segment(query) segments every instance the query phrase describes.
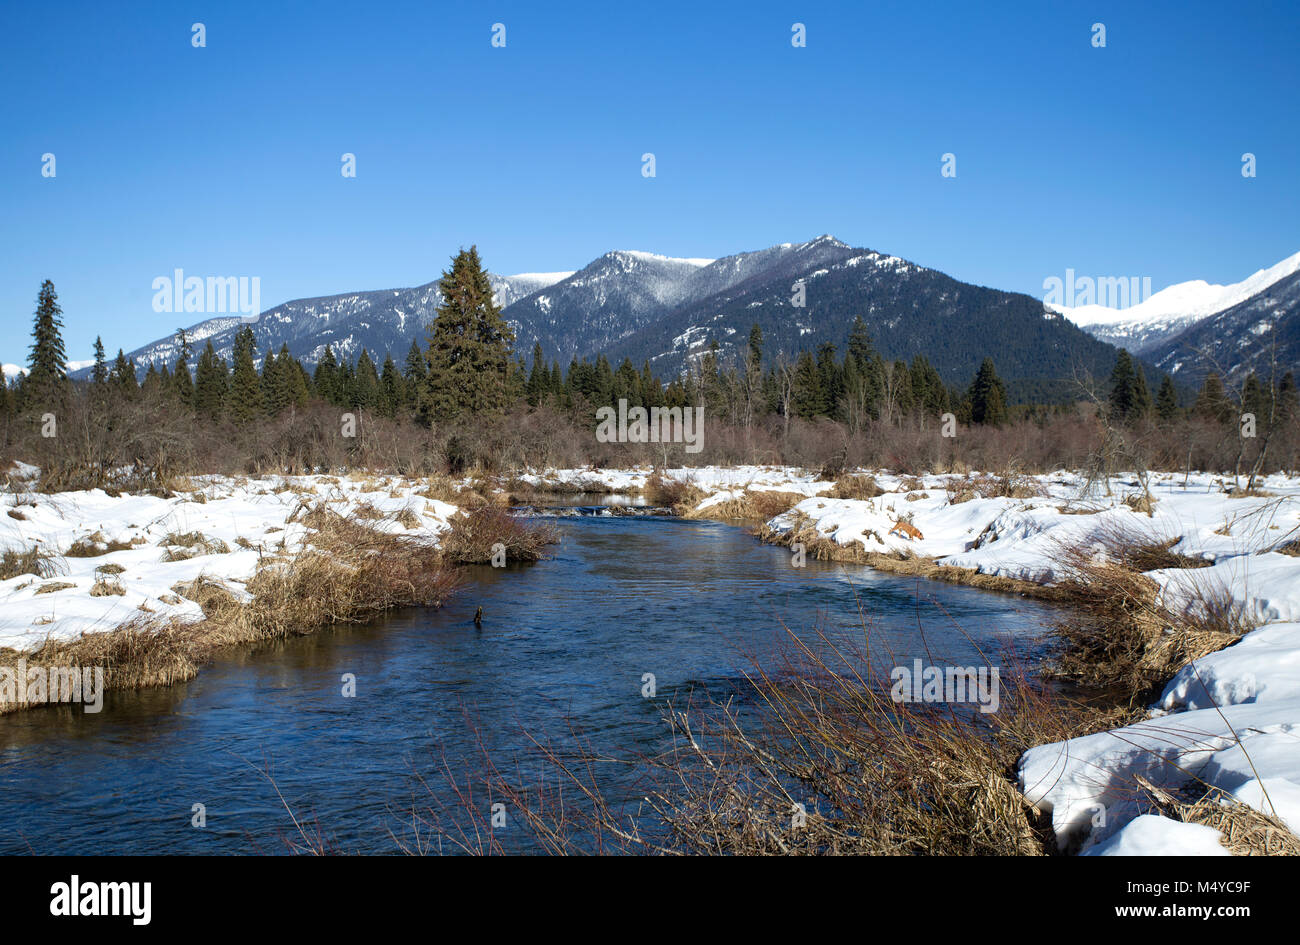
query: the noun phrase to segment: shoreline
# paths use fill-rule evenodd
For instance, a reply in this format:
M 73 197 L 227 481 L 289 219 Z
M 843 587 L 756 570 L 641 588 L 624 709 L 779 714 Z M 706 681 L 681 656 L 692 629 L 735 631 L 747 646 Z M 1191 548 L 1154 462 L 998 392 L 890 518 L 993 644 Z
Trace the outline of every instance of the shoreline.
M 889 573 L 1057 602 L 1084 613 L 1104 597 L 1140 597 L 1135 613 L 1106 611 L 1101 636 L 1129 633 L 1160 657 L 1142 667 L 1155 695 L 1135 704 L 1136 720 L 1116 730 L 1113 711 L 1098 710 L 1092 732 L 1028 748 L 1008 782 L 1032 816 L 1049 821 L 1059 849 L 1102 853 L 1139 844 L 1208 853 L 1204 834 L 1191 830 L 1249 810 L 1273 827 L 1300 824 L 1286 761 L 1265 763 L 1254 787 L 1259 797 L 1207 781 L 1202 798 L 1174 797 L 1186 785 L 1184 748 L 1197 762 L 1244 746 L 1228 716 L 1242 716 L 1238 728 L 1261 728 L 1271 755 L 1281 728 L 1300 721 L 1300 691 L 1239 669 L 1261 634 L 1276 647 L 1265 658 L 1300 661 L 1300 622 L 1292 638 L 1288 622 L 1300 617 L 1300 560 L 1292 551 L 1300 524 L 1300 481 L 1272 476 L 1258 496 L 1233 497 L 1216 490 L 1215 477 L 1199 474 L 1190 486 L 1171 474 L 1154 476 L 1151 491 L 1137 501 L 1130 476 L 1115 480 L 1110 495 L 1078 499 L 1080 476 L 1063 471 L 1037 477 L 943 476 L 907 477 L 864 471 L 832 481 L 789 468 L 737 467 L 697 470 L 576 470 L 492 480 L 416 480 L 366 474 L 233 480 L 208 476 L 169 498 L 95 495 L 92 502 L 161 503 L 174 515 L 218 511 L 223 501 L 251 505 L 261 526 L 281 515 L 279 547 L 257 547 L 254 554 L 237 514 L 230 529 L 193 529 L 179 534 L 170 519 L 128 524 L 140 534 L 114 533 L 99 520 L 68 523 L 63 507 L 41 540 L 91 543 L 70 573 L 20 576 L 0 582 L 10 634 L 43 585 L 62 584 L 46 600 L 71 592 L 95 598 L 93 587 L 113 579 L 98 562 L 127 562 L 116 577 L 122 586 L 135 569 L 193 573 L 186 593 L 170 595 L 190 619 L 144 615 L 104 632 L 67 633 L 36 648 L 0 648 L 0 666 L 22 657 L 29 666 L 105 665 L 107 689 L 140 688 L 190 679 L 219 649 L 312 632 L 334 623 L 363 621 L 400 606 L 439 606 L 457 583 L 441 552 L 456 522 L 475 509 L 509 518 L 502 508 L 522 493 L 640 495 L 686 519 L 706 518 L 743 528 L 760 541 Z M 1211 601 L 1187 579 L 1217 578 L 1243 617 L 1235 633 L 1187 631 L 1182 616 Z M 1232 735 L 1208 728 L 1197 744 L 1173 747 L 1151 762 L 1151 739 L 1206 712 L 1216 713 Z M 16 496 L 11 528 L 39 532 L 52 521 L 41 505 L 77 505 L 77 496 Z M 1124 551 L 1096 538 L 1128 535 L 1146 558 L 1121 573 L 1090 572 L 1079 562 Z M 1081 812 L 1099 808 L 1113 813 L 1108 829 L 1095 830 Z M 887 534 L 899 520 L 913 524 L 915 540 Z M 483 555 L 483 537 L 456 539 Z M 356 597 L 357 584 L 377 586 L 378 594 Z M 362 552 L 345 560 L 333 557 L 343 546 Z M 1203 799 L 1216 791 L 1229 802 L 1208 806 Z M 0 713 L 38 707 L 8 702 Z M 1280 698 L 1261 708 L 1259 696 L 1271 692 Z M 1117 741 L 1146 747 L 1117 752 Z M 319 605 L 302 611 L 302 600 L 314 597 Z

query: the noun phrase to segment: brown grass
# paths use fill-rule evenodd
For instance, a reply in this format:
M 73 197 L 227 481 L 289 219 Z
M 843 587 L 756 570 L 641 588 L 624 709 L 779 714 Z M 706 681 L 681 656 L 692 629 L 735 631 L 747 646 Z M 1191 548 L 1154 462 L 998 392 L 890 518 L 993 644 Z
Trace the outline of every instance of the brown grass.
M 887 573 L 928 578 L 984 590 L 1011 593 L 1051 600 L 1060 599 L 1064 594 L 1055 587 L 943 564 L 930 557 L 903 550 L 888 552 L 869 551 L 857 541 L 845 545 L 818 532 L 811 519 L 800 514 L 789 530 L 780 531 L 765 524 L 754 530 L 755 536 L 765 543 L 790 547 L 801 543 L 806 555 L 814 560 L 861 564 Z M 868 537 L 881 538 L 873 530 Z
M 442 549 L 448 560 L 460 564 L 490 564 L 499 545 L 504 548 L 506 561 L 532 562 L 542 558 L 546 546 L 559 542 L 559 532 L 552 526 L 529 523 L 498 506 L 483 506 L 452 517 L 449 530 L 442 535 Z
M 1179 821 L 1212 827 L 1221 833 L 1221 843 L 1233 856 L 1300 856 L 1300 839 L 1279 819 L 1264 813 L 1195 778 L 1177 793 L 1171 793 L 1155 786 L 1138 775 L 1135 780 L 1151 804 L 1163 815 Z
M 102 532 L 97 531 L 92 534 L 76 540 L 63 555 L 67 557 L 85 558 L 102 556 L 111 553 L 124 550 L 128 550 L 132 547 L 130 543 L 107 539 Z
M 63 582 L 57 581 L 40 585 L 33 593 L 37 595 L 49 594 L 76 587 L 76 584 L 72 582 Z
M 33 547 L 25 550 L 5 550 L 0 556 L 0 580 L 7 580 L 25 574 L 31 574 L 40 578 L 48 578 L 58 573 L 58 565 L 55 557 L 39 548 Z
M 652 505 L 672 508 L 677 515 L 684 515 L 698 505 L 707 494 L 692 482 L 664 477 L 657 469 L 647 480 L 643 492 L 648 502 Z
M 210 539 L 196 531 L 183 533 L 173 532 L 165 535 L 161 543 L 164 547 L 164 552 L 159 561 L 168 562 L 186 560 L 198 556 L 216 554 L 229 554 L 231 549 L 222 539 Z
M 198 622 L 162 621 L 145 614 L 113 630 L 87 634 L 72 642 L 50 642 L 26 656 L 29 666 L 103 666 L 107 689 L 131 689 L 189 680 L 223 646 L 252 644 L 311 633 L 330 625 L 368 621 L 393 608 L 408 606 L 440 606 L 459 584 L 459 575 L 432 544 L 379 532 L 340 516 L 323 505 L 308 511 L 303 520 L 312 530 L 307 546 L 290 560 L 267 559 L 246 586 L 253 599 L 247 602 L 219 581 L 204 575 L 173 590 L 200 604 L 206 618 Z M 12 663 L 20 654 L 0 648 L 0 664 Z M 0 704 L 0 713 L 20 706 Z M 52 590 L 73 584 L 45 585 Z
M 884 490 L 880 488 L 873 475 L 866 475 L 846 474 L 837 479 L 834 486 L 826 495 L 832 498 L 841 499 L 867 500 L 883 494 Z
M 719 502 L 699 510 L 688 502 L 685 511 L 677 513 L 688 519 L 706 519 L 722 521 L 743 521 L 766 520 L 782 514 L 808 497 L 793 492 L 760 490 L 756 491 L 747 491 L 740 496 Z
M 667 707 L 665 716 L 672 738 L 667 748 L 650 758 L 612 759 L 594 752 L 579 738 L 560 747 L 534 740 L 536 759 L 529 758 L 528 770 L 544 772 L 541 783 L 520 784 L 518 761 L 508 767 L 485 755 L 481 792 L 475 778 L 453 779 L 460 805 L 416 811 L 416 822 L 451 847 L 478 853 L 507 853 L 501 834 L 492 831 L 483 797 L 503 802 L 511 812 L 513 841 L 520 829 L 534 849 L 550 853 L 593 853 L 784 855 L 837 854 L 904 855 L 1040 855 L 1057 853 L 1048 815 L 1028 803 L 1015 786 L 1016 763 L 1027 747 L 1074 736 L 1101 724 L 1103 714 L 1044 694 L 1028 683 L 1010 655 L 1001 661 L 1001 709 L 985 716 L 965 706 L 911 704 L 891 699 L 889 675 L 862 650 L 818 634 L 806 641 L 786 630 L 774 670 L 755 665 L 747 675 L 749 695 Z M 613 762 L 647 769 L 632 808 L 613 804 L 602 791 L 600 772 Z
M 1253 626 L 1227 590 L 1198 582 L 1187 584 L 1188 604 L 1171 613 L 1158 593 L 1157 583 L 1139 572 L 1147 565 L 1169 566 L 1171 541 L 1159 538 L 1145 538 L 1139 533 L 1106 527 L 1097 530 L 1088 542 L 1059 548 L 1055 556 L 1066 573 L 1058 588 L 1072 610 L 1054 627 L 1059 646 L 1052 671 L 1083 685 L 1114 692 L 1133 706 L 1150 704 L 1170 677 L 1185 664 L 1234 643 Z M 1094 555 L 1094 543 L 1102 544 L 1105 554 Z

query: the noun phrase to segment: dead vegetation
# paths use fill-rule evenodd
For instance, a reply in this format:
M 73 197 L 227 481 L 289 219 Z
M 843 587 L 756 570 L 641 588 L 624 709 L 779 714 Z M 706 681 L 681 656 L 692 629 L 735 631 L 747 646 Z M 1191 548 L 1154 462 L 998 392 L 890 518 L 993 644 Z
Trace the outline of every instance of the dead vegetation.
M 1178 792 L 1170 792 L 1155 786 L 1138 775 L 1135 780 L 1151 806 L 1161 814 L 1181 822 L 1204 825 L 1219 831 L 1222 845 L 1234 856 L 1300 856 L 1300 839 L 1278 818 L 1262 812 L 1213 787 L 1198 779 L 1192 779 Z
M 203 621 L 159 620 L 146 614 L 110 631 L 87 634 L 72 642 L 52 641 L 25 656 L 29 666 L 103 666 L 108 689 L 129 689 L 168 684 L 191 678 L 222 646 L 254 644 L 309 633 L 334 624 L 364 622 L 400 606 L 440 606 L 460 583 L 460 575 L 432 543 L 384 533 L 345 518 L 322 504 L 307 511 L 301 519 L 312 530 L 303 549 L 291 558 L 267 558 L 240 593 L 206 574 L 173 589 L 179 596 L 164 595 L 168 603 L 179 603 L 182 596 L 198 603 L 204 614 Z M 97 596 L 123 594 L 112 571 L 97 574 Z M 178 548 L 211 547 L 211 543 L 194 533 L 178 536 Z M 42 585 L 36 593 L 51 593 L 76 586 L 65 581 Z M 0 664 L 11 664 L 21 654 L 0 648 Z M 17 707 L 0 705 L 0 713 Z
M 132 547 L 130 543 L 114 539 L 110 540 L 101 532 L 97 531 L 89 535 L 76 539 L 64 554 L 65 557 L 83 558 L 96 557 L 119 551 L 128 550 Z
M 1031 745 L 1071 737 L 1097 723 L 1097 713 L 1042 693 L 1027 682 L 1011 654 L 1002 654 L 1000 711 L 983 715 L 968 705 L 908 703 L 892 696 L 887 652 L 875 663 L 867 649 L 839 642 L 820 632 L 807 641 L 787 630 L 775 668 L 752 667 L 738 695 L 666 708 L 670 745 L 650 758 L 612 759 L 593 751 L 578 735 L 563 747 L 537 741 L 526 765 L 517 758 L 507 765 L 485 757 L 481 773 L 452 779 L 460 805 L 415 811 L 415 826 L 446 846 L 474 853 L 512 853 L 522 841 L 529 850 L 559 854 L 585 853 L 783 855 L 848 854 L 895 855 L 1040 855 L 1057 853 L 1048 815 L 1028 803 L 1015 785 L 1016 760 Z M 634 765 L 645 772 L 635 786 L 636 801 L 620 804 L 607 797 L 600 776 L 611 765 Z M 511 832 L 493 831 L 482 796 L 504 803 L 511 812 Z M 520 784 L 519 770 L 543 771 L 541 783 Z
M 528 523 L 499 506 L 482 506 L 451 517 L 449 530 L 442 536 L 442 549 L 449 561 L 459 564 L 485 564 L 499 562 L 528 562 L 540 560 L 546 547 L 559 541 L 559 533 L 553 526 Z
M 872 475 L 847 474 L 839 477 L 835 482 L 834 486 L 826 495 L 832 498 L 841 499 L 866 500 L 885 494 Z
M 647 480 L 642 492 L 650 505 L 671 508 L 675 514 L 684 515 L 696 507 L 705 497 L 706 493 L 701 488 L 691 481 L 665 477 L 656 469 Z
M 164 549 L 160 562 L 170 562 L 179 561 L 205 555 L 230 553 L 230 546 L 222 539 L 211 539 L 196 531 L 182 533 L 174 532 L 166 534 L 160 543 Z
M 1201 580 L 1176 581 L 1176 606 L 1143 571 L 1166 567 L 1196 570 L 1207 562 L 1178 555 L 1170 550 L 1180 540 L 1107 525 L 1095 530 L 1088 542 L 1060 547 L 1055 556 L 1065 574 L 1058 586 L 1071 611 L 1054 628 L 1059 644 L 1054 671 L 1087 687 L 1115 691 L 1132 706 L 1149 704 L 1172 675 L 1189 662 L 1234 643 L 1255 625 L 1227 588 Z
M 739 496 L 723 500 L 702 508 L 691 506 L 681 516 L 688 519 L 707 519 L 723 521 L 743 521 L 766 520 L 784 513 L 808 497 L 800 493 L 772 490 L 747 490 Z
M 34 547 L 23 550 L 6 549 L 0 556 L 0 580 L 6 580 L 29 573 L 39 578 L 47 578 L 53 576 L 59 572 L 57 560 L 53 555 L 39 548 Z

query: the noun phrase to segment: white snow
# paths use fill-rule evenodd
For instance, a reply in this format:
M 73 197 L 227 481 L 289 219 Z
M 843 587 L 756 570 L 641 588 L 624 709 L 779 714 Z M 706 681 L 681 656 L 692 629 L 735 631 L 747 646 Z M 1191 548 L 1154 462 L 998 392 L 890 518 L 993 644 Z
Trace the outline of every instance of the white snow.
M 1185 321 L 1189 324 L 1236 305 L 1263 291 L 1276 282 L 1300 270 L 1300 253 L 1296 253 L 1271 267 L 1258 271 L 1240 282 L 1228 285 L 1211 284 L 1201 279 L 1175 284 L 1155 293 L 1141 303 L 1118 309 L 1096 304 L 1076 307 L 1051 306 L 1079 327 L 1102 326 L 1112 327 L 1141 325 L 1154 326 Z
M 1162 603 L 1173 612 L 1218 595 L 1259 626 L 1228 648 L 1202 658 L 1177 672 L 1144 720 L 1119 729 L 1035 747 L 1020 758 L 1020 785 L 1029 800 L 1050 813 L 1059 840 L 1081 842 L 1083 851 L 1107 855 L 1220 853 L 1216 832 L 1160 818 L 1140 802 L 1136 775 L 1171 792 L 1195 778 L 1284 821 L 1295 831 L 1300 825 L 1300 557 L 1276 551 L 1300 538 L 1300 480 L 1274 474 L 1263 481 L 1264 497 L 1230 498 L 1220 477 L 1205 474 L 1153 476 L 1150 486 L 1157 503 L 1150 518 L 1123 505 L 1122 497 L 1139 491 L 1135 477 L 1122 475 L 1110 481 L 1111 494 L 1080 496 L 1085 481 L 1076 474 L 1060 471 L 1032 479 L 1044 494 L 1025 499 L 975 498 L 953 505 L 946 487 L 956 488 L 959 476 L 922 476 L 901 490 L 899 477 L 876 472 L 877 484 L 890 491 L 870 501 L 810 497 L 768 524 L 778 530 L 791 528 L 799 516 L 810 520 L 819 533 L 839 543 L 881 552 L 906 549 L 980 572 L 1048 584 L 1063 578 L 1059 549 L 1076 545 L 1104 550 L 1092 536 L 1099 529 L 1120 529 L 1172 541 L 1176 553 L 1213 562 L 1209 567 L 1152 571 L 1147 574 L 1161 587 Z M 924 535 L 914 542 L 887 531 L 905 515 Z
M 49 640 L 72 640 L 89 631 L 110 630 L 134 618 L 198 620 L 203 616 L 197 604 L 175 594 L 173 585 L 191 582 L 201 574 L 219 580 L 239 597 L 266 555 L 291 554 L 301 549 L 310 530 L 291 520 L 301 501 L 324 504 L 344 515 L 367 503 L 386 516 L 410 508 L 422 524 L 410 530 L 390 519 L 357 519 L 375 528 L 436 542 L 457 507 L 415 494 L 422 483 L 397 477 L 359 479 L 306 476 L 245 479 L 206 477 L 194 480 L 198 490 L 171 498 L 125 494 L 114 497 L 99 489 L 47 495 L 28 491 L 15 483 L 5 496 L 5 514 L 0 515 L 0 551 L 37 548 L 54 555 L 56 573 L 43 578 L 26 573 L 0 582 L 0 646 L 28 652 Z M 176 561 L 161 561 L 169 547 L 183 554 L 182 547 L 168 544 L 168 536 L 199 532 L 215 551 Z M 70 547 L 81 540 L 105 549 L 111 542 L 129 547 L 89 557 L 65 556 Z M 90 590 L 99 579 L 122 586 L 122 595 L 91 596 Z M 72 587 L 38 594 L 42 586 L 68 582 Z M 121 574 L 107 575 L 101 570 L 106 564 L 123 567 Z M 13 479 L 30 469 L 9 471 Z

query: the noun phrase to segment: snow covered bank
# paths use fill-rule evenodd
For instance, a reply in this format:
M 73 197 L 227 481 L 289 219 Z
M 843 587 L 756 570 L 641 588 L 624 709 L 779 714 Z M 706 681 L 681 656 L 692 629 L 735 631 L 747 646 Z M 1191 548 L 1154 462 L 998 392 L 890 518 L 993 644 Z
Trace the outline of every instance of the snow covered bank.
M 193 491 L 168 498 L 145 495 L 112 496 L 100 490 L 51 494 L 17 491 L 4 495 L 5 514 L 0 515 L 0 552 L 36 552 L 45 559 L 38 574 L 22 573 L 0 581 L 0 646 L 27 653 L 49 642 L 69 642 L 88 632 L 103 631 L 143 618 L 160 623 L 203 619 L 200 605 L 175 591 L 201 577 L 218 582 L 240 600 L 248 597 L 246 586 L 262 566 L 274 560 L 287 560 L 303 550 L 313 531 L 303 520 L 308 509 L 322 507 L 379 532 L 404 535 L 436 544 L 458 510 L 455 505 L 422 495 L 424 482 L 399 478 L 305 476 L 244 479 L 209 477 L 193 480 Z
M 1300 831 L 1300 535 L 1300 480 L 1275 475 L 1265 480 L 1257 496 L 1229 497 L 1219 476 L 1154 475 L 1149 483 L 1154 504 L 1148 515 L 1136 477 L 1121 476 L 1084 494 L 1084 479 L 1064 471 L 1020 480 L 1013 490 L 993 482 L 971 490 L 972 477 L 928 476 L 903 481 L 877 472 L 875 482 L 888 492 L 868 500 L 809 498 L 767 524 L 777 534 L 812 527 L 817 535 L 843 548 L 847 559 L 860 552 L 909 553 L 982 574 L 1052 585 L 1068 574 L 1060 549 L 1078 546 L 1105 554 L 1104 534 L 1129 534 L 1167 545 L 1170 553 L 1200 567 L 1164 568 L 1146 573 L 1159 587 L 1159 603 L 1171 614 L 1217 602 L 1257 627 L 1235 645 L 1204 657 L 1178 671 L 1144 721 L 1118 729 L 1033 748 L 1021 758 L 1020 783 L 1028 799 L 1050 814 L 1059 840 L 1102 854 L 1206 852 L 1203 830 L 1155 814 L 1137 779 L 1173 793 L 1195 779 Z M 913 525 L 920 537 L 890 531 L 901 520 Z

